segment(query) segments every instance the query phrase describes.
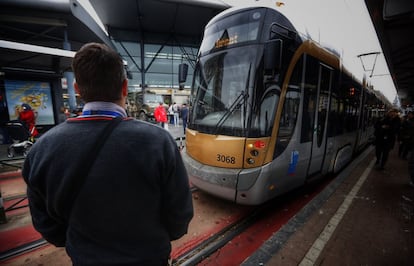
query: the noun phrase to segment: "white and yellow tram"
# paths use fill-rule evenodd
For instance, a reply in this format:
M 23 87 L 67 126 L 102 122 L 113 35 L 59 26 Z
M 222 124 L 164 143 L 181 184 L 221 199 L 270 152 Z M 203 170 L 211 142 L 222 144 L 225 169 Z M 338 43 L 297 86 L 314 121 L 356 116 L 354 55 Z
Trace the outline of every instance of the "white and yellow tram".
M 341 66 L 340 56 L 299 34 L 289 20 L 275 9 L 251 7 L 228 10 L 214 17 L 206 27 L 196 66 L 190 99 L 191 108 L 186 135 L 186 146 L 183 156 L 192 184 L 208 193 L 242 204 L 257 205 L 306 183 L 311 179 L 338 172 L 352 160 L 353 155 L 365 147 L 373 136 L 373 126 L 376 114 L 372 109 L 384 105 L 367 86 L 366 82 L 360 82 Z

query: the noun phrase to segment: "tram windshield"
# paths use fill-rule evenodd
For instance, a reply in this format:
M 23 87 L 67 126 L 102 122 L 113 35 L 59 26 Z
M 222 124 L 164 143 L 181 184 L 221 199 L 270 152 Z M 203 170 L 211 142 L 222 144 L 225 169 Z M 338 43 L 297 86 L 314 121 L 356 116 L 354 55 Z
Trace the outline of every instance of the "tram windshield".
M 260 30 L 265 14 L 264 9 L 256 9 L 235 14 L 214 22 L 206 28 L 205 35 L 200 50 L 200 57 L 195 70 L 191 96 L 192 105 L 189 120 L 188 128 L 209 134 L 248 137 L 258 137 L 269 136 L 273 123 L 274 116 L 280 93 L 278 84 L 270 87 L 263 80 L 263 62 L 264 44 L 259 42 Z
M 229 49 L 223 52 L 202 58 L 196 69 L 194 79 L 192 94 L 192 109 L 189 124 L 189 128 L 210 134 L 216 134 L 238 136 L 255 136 L 253 137 L 265 136 L 269 134 L 279 97 L 279 91 L 274 89 L 270 94 L 265 92 L 262 85 L 255 81 L 255 73 L 257 73 L 257 55 L 260 50 L 253 46 L 247 46 L 242 48 Z
M 229 134 L 234 135 L 236 130 L 240 134 L 246 127 L 246 120 L 248 93 L 252 68 L 252 64 L 255 53 L 246 51 L 246 49 L 234 49 L 203 59 L 200 63 L 195 72 L 193 91 L 194 94 L 193 105 L 190 122 L 194 128 L 212 134 Z

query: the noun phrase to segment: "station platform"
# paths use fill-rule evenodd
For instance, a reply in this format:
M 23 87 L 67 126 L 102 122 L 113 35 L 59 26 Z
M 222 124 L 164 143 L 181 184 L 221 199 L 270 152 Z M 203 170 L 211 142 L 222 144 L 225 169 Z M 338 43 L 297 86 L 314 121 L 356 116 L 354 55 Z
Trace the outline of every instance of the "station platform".
M 314 198 L 257 249 L 245 259 L 242 265 L 389 265 L 413 265 L 414 259 L 414 188 L 409 185 L 408 162 L 398 157 L 396 148 L 391 152 L 384 170 L 377 169 L 375 165 L 375 154 L 374 147 L 370 146 L 342 172 L 329 183 L 323 191 Z M 62 248 L 49 246 L 36 252 L 26 254 L 17 258 L 1 262 L 2 265 L 71 265 L 70 261 Z M 174 138 L 183 137 L 183 128 L 169 125 L 169 130 Z M 2 241 L 2 224 L 0 230 L 0 246 Z
M 397 146 L 392 150 L 389 156 L 389 160 L 382 171 L 375 166 L 375 148 L 371 146 L 348 168 L 337 177 L 325 189 L 247 259 L 242 265 L 377 265 L 413 265 L 414 261 L 414 188 L 409 185 L 408 162 L 398 157 Z

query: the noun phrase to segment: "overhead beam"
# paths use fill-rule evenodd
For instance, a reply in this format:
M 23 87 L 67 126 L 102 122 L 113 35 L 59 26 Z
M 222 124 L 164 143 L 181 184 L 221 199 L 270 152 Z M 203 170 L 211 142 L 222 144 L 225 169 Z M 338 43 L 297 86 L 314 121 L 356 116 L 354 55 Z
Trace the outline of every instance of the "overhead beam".
M 52 48 L 41 46 L 15 42 L 10 41 L 0 40 L 0 48 L 22 51 L 23 51 L 36 53 L 50 55 L 54 55 L 64 57 L 73 58 L 75 54 L 75 52 L 56 48 Z

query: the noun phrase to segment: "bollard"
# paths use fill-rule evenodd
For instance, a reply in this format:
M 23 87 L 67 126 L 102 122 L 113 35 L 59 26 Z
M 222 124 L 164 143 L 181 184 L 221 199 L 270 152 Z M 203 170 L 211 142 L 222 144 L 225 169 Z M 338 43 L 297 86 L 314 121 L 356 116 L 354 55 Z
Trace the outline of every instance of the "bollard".
M 3 200 L 1 192 L 1 189 L 0 191 L 0 224 L 4 224 L 7 223 L 7 220 L 4 207 L 3 204 Z

